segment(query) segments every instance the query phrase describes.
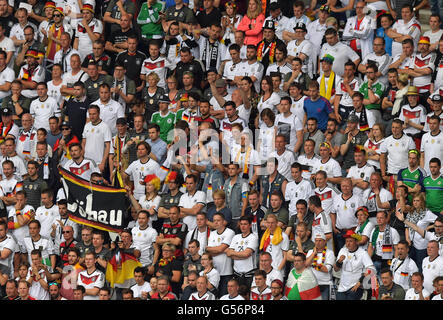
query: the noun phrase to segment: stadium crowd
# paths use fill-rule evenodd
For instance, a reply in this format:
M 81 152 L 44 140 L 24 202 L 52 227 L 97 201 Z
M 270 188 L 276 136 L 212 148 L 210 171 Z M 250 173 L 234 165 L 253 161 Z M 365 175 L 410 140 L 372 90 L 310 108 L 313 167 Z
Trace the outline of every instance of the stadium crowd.
M 443 83 L 443 9 L 441 1 L 329 0 L 229 0 L 57 0 L 0 0 L 0 175 L 0 297 L 5 300 L 344 300 L 443 300 L 443 294 Z M 113 186 L 125 189 L 128 200 L 127 225 L 117 234 L 69 219 L 73 210 L 58 168 L 100 187 Z M 110 281 L 109 273 L 124 271 L 123 264 L 131 259 L 137 263 L 123 281 Z M 429 5 L 432 14 L 422 27 L 420 16 Z

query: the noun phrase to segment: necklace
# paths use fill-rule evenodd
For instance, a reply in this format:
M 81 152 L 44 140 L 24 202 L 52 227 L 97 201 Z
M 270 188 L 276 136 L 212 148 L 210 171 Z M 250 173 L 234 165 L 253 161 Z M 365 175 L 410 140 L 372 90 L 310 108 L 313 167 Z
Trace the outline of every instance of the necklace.
M 318 262 L 319 258 L 318 259 L 318 253 L 314 258 L 312 265 L 313 266 L 315 270 L 320 271 L 321 267 L 323 266 L 325 261 L 326 251 L 327 248 L 326 245 L 322 252 L 321 263 Z

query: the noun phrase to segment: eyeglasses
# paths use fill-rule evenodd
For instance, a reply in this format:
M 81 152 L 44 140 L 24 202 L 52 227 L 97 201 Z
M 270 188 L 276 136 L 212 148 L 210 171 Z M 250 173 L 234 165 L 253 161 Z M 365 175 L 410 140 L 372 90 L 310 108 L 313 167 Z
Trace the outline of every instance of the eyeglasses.
M 62 131 L 67 130 L 72 130 L 69 128 L 61 128 Z
M 70 231 L 62 231 L 63 234 L 70 233 L 72 232 Z
M 61 15 L 59 14 L 54 14 L 53 17 L 61 17 Z

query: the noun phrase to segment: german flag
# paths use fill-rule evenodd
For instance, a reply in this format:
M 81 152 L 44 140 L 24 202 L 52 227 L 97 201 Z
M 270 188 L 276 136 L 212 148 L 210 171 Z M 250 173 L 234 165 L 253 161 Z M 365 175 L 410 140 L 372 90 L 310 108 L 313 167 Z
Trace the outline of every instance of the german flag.
M 106 279 L 109 283 L 111 287 L 114 287 L 115 283 L 122 284 L 126 281 L 133 278 L 134 269 L 142 265 L 133 254 L 126 253 L 121 250 L 116 250 L 114 255 L 108 263 L 106 270 Z

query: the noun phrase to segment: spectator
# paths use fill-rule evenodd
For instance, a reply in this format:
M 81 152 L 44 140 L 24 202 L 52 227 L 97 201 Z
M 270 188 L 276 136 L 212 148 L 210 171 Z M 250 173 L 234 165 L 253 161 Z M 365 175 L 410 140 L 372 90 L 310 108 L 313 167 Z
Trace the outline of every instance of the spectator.
M 99 300 L 99 290 L 103 287 L 105 279 L 105 275 L 100 271 L 96 267 L 97 261 L 97 257 L 93 251 L 85 253 L 85 262 L 86 270 L 80 272 L 78 278 L 77 285 L 85 287 L 84 300 Z
M 408 242 L 402 240 L 398 243 L 397 248 L 398 256 L 392 260 L 391 264 L 390 269 L 393 275 L 393 279 L 395 283 L 400 285 L 406 292 L 410 289 L 410 285 L 412 282 L 412 276 L 418 272 L 417 264 L 409 257 L 409 246 Z
M 341 270 L 342 274 L 337 292 L 337 300 L 359 300 L 364 292 L 361 286 L 365 277 L 375 271 L 373 263 L 367 252 L 358 246 L 359 236 L 352 231 L 348 231 L 345 236 L 346 241 L 345 246 L 341 248 L 337 256 L 337 259 L 334 265 L 334 270 L 337 271 Z M 352 268 L 348 267 L 351 263 L 355 266 Z M 352 252 L 354 255 L 347 255 Z M 354 263 L 350 259 L 355 259 Z
M 146 300 L 148 296 L 148 293 L 152 290 L 150 285 L 149 282 L 145 281 L 144 277 L 145 273 L 143 268 L 142 267 L 138 267 L 134 269 L 134 279 L 136 283 L 129 288 L 133 291 L 133 297 L 135 298 L 139 298 L 142 300 Z
M 252 45 L 256 46 L 261 40 L 263 33 L 262 27 L 264 22 L 265 17 L 262 12 L 262 3 L 258 1 L 254 0 L 249 0 L 248 5 L 247 14 L 242 18 L 239 25 L 237 29 L 245 32 L 246 37 L 245 38 L 245 44 L 248 45 L 252 44 Z
M 391 270 L 389 269 L 382 269 L 380 273 L 381 273 L 381 279 L 382 285 L 380 286 L 378 300 L 382 300 L 386 299 L 386 295 L 392 298 L 392 300 L 404 300 L 405 296 L 405 290 L 399 285 L 393 282 L 393 274 Z
M 427 252 L 428 256 L 423 259 L 422 266 L 423 273 L 424 279 L 424 287 L 429 293 L 434 291 L 433 287 L 433 283 L 435 278 L 443 275 L 443 258 L 439 254 L 439 243 L 435 240 L 430 240 L 427 245 Z
M 397 245 L 400 240 L 400 237 L 397 231 L 388 224 L 388 215 L 387 211 L 377 212 L 377 224 L 371 234 L 368 248 L 368 252 L 379 274 L 381 269 L 388 267 L 390 262 L 396 254 L 396 250 Z
M 423 274 L 419 273 L 420 272 L 416 272 L 412 274 L 411 279 L 411 288 L 406 291 L 405 296 L 405 300 L 429 300 L 430 296 L 430 294 L 423 286 Z
M 331 249 L 326 248 L 326 238 L 324 234 L 318 233 L 314 236 L 315 240 L 315 244 L 314 248 L 309 251 L 306 255 L 306 261 L 305 263 L 306 267 L 312 266 L 314 275 L 317 279 L 320 289 L 322 300 L 330 300 L 330 286 L 333 279 L 332 278 L 331 272 L 335 259 L 335 255 Z

